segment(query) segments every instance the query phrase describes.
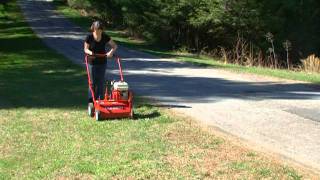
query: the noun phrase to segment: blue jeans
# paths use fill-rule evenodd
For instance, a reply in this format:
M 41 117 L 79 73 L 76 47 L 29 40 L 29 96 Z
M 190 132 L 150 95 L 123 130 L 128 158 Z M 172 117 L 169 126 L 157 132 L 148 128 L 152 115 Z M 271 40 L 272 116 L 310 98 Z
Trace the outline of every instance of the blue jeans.
M 94 92 L 94 95 L 96 100 L 100 99 L 104 99 L 105 82 L 105 78 L 106 64 L 96 64 L 94 65 L 88 64 L 89 73 L 92 84 L 92 88 Z M 92 102 L 93 100 L 91 92 L 89 87 L 88 94 L 88 98 L 89 102 Z

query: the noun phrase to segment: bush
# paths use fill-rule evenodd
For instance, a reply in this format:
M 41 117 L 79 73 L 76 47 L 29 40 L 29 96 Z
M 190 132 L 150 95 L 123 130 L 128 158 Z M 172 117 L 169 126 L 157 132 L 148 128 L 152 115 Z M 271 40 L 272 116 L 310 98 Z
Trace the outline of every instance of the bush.
M 162 42 L 162 44 L 168 44 L 174 48 L 186 47 L 188 51 L 192 52 L 212 54 L 223 47 L 226 53 L 228 51 L 232 52 L 236 48 L 236 56 L 234 60 L 239 64 L 271 66 L 276 68 L 283 67 L 289 68 L 293 65 L 300 65 L 300 59 L 314 53 L 320 55 L 320 39 L 318 35 L 320 24 L 318 18 L 320 15 L 320 0 L 293 0 L 287 1 L 271 0 L 267 1 L 255 0 L 238 1 L 234 0 L 67 0 L 71 6 L 81 8 L 91 3 L 93 9 L 100 15 L 99 18 L 106 22 L 109 26 L 118 27 L 122 27 L 128 29 L 131 35 Z M 265 36 L 268 32 L 272 32 L 272 41 L 266 41 Z M 283 48 L 283 42 L 290 39 L 290 48 Z M 245 46 L 239 48 L 239 34 L 241 37 L 242 41 Z M 272 48 L 271 54 L 268 49 Z
M 87 0 L 67 0 L 69 6 L 74 8 L 77 9 L 86 9 L 90 7 L 91 5 L 89 1 Z
M 319 58 L 314 55 L 310 55 L 309 57 L 303 60 L 302 61 L 303 67 L 305 71 L 312 72 L 316 72 L 320 73 L 320 58 Z

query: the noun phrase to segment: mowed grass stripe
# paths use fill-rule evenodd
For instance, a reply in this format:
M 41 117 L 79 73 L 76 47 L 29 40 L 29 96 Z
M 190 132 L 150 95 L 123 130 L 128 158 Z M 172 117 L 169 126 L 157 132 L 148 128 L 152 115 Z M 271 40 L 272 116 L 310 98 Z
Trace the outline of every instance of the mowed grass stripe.
M 72 64 L 66 59 L 47 48 L 43 44 L 32 32 L 24 21 L 14 0 L 13 1 L 6 7 L 1 6 L 0 25 L 0 125 L 0 179 L 57 179 L 61 178 L 100 179 L 199 179 L 209 178 L 232 179 L 238 178 L 251 179 L 267 178 L 272 179 L 300 179 L 304 173 L 244 148 L 235 145 L 221 138 L 208 133 L 191 121 L 175 118 L 162 110 L 147 103 L 141 98 L 136 99 L 136 120 L 127 119 L 110 121 L 97 122 L 88 117 L 86 113 L 86 104 L 87 86 L 85 70 L 81 67 Z M 313 177 L 306 174 L 302 177 Z

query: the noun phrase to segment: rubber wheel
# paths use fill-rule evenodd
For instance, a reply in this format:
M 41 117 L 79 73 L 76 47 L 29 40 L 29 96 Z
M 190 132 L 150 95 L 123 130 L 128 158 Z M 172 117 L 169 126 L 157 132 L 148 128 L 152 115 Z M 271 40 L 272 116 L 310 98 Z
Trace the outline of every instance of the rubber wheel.
M 97 121 L 101 120 L 100 113 L 101 112 L 97 110 L 96 112 L 95 110 L 95 117 L 96 121 Z
M 93 103 L 88 103 L 88 115 L 91 117 L 95 116 L 94 115 L 94 107 Z

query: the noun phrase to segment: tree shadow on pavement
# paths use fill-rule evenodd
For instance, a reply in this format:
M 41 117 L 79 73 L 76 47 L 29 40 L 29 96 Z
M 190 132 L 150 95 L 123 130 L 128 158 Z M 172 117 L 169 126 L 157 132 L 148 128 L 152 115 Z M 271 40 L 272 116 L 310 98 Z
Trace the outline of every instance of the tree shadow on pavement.
M 272 99 L 283 99 L 292 100 L 311 99 L 319 100 L 320 96 L 319 90 L 319 86 L 306 83 L 292 83 L 288 84 L 284 83 L 267 81 L 265 82 L 256 82 L 236 81 L 212 77 L 204 77 L 196 74 L 182 75 L 171 75 L 170 72 L 177 69 L 199 69 L 199 73 L 203 68 L 192 66 L 191 64 L 178 62 L 164 61 L 158 59 L 128 58 L 123 60 L 123 64 L 127 77 L 128 82 L 133 85 L 131 86 L 140 93 L 139 94 L 151 97 L 156 97 L 161 99 L 163 103 L 169 102 L 173 103 L 181 101 L 188 102 L 197 102 L 202 103 L 218 101 L 224 98 L 249 99 L 255 100 Z M 115 64 L 108 63 L 112 70 L 112 65 L 115 69 Z

